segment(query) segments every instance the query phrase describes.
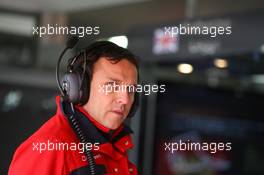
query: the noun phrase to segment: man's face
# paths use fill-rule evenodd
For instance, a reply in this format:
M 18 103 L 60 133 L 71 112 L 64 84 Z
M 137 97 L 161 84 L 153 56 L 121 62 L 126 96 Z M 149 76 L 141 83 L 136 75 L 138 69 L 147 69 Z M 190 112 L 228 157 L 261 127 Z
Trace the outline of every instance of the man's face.
M 93 76 L 92 76 L 89 101 L 84 105 L 84 109 L 96 120 L 104 126 L 110 129 L 117 129 L 127 116 L 134 101 L 134 92 L 130 92 L 126 89 L 122 88 L 118 89 L 114 92 L 114 85 L 119 85 L 125 87 L 125 85 L 136 85 L 138 80 L 137 79 L 137 69 L 132 63 L 125 59 L 123 59 L 117 63 L 113 63 L 108 60 L 104 57 L 102 57 L 94 64 L 93 71 Z M 108 91 L 112 88 L 112 92 Z

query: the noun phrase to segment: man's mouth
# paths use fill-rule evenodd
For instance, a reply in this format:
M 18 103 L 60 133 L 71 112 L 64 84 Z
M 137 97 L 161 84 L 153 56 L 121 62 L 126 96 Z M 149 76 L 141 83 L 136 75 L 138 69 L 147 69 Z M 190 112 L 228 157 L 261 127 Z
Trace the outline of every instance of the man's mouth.
M 124 112 L 120 110 L 112 110 L 114 111 L 110 111 L 118 115 L 123 116 L 124 116 Z

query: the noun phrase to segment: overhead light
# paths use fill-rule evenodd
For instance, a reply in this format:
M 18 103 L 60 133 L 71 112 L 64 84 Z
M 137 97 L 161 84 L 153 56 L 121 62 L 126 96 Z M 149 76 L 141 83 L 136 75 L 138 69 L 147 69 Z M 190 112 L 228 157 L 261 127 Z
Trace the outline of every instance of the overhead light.
M 5 13 L 0 13 L 0 33 L 5 33 L 18 35 L 25 36 L 32 36 L 32 29 L 34 25 L 35 27 L 36 21 L 36 20 L 34 16 L 20 15 Z
M 258 75 L 254 75 L 253 74 L 252 79 L 254 83 L 264 84 L 264 75 L 262 74 L 256 74 Z
M 107 40 L 114 43 L 121 47 L 126 48 L 127 48 L 128 44 L 128 38 L 124 35 L 120 35 L 122 36 L 117 36 L 111 37 Z
M 216 58 L 214 61 L 214 66 L 218 68 L 227 68 L 228 66 L 228 61 L 225 59 L 220 58 Z
M 262 44 L 260 48 L 260 52 L 263 53 L 264 53 L 264 44 Z
M 193 66 L 191 64 L 181 63 L 183 64 L 180 64 L 177 66 L 177 70 L 181 73 L 185 74 L 189 74 L 193 72 Z

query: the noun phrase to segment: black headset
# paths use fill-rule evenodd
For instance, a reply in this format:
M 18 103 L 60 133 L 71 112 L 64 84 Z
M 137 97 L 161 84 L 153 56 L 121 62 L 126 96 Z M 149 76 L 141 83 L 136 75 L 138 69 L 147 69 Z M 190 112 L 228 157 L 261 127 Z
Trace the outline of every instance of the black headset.
M 89 67 L 86 66 L 88 61 L 89 61 L 89 55 L 87 58 L 87 54 L 88 54 L 98 47 L 101 47 L 107 44 L 109 44 L 109 42 L 105 41 L 100 41 L 95 44 L 93 44 L 89 46 L 74 57 L 68 61 L 67 70 L 63 77 L 63 79 L 62 86 L 60 82 L 59 71 L 60 63 L 63 56 L 66 52 L 68 49 L 72 49 L 77 43 L 79 39 L 77 39 L 79 38 L 74 36 L 69 38 L 67 42 L 66 47 L 61 54 L 58 61 L 56 69 L 56 80 L 62 96 L 64 100 L 74 104 L 83 105 L 87 103 L 89 99 L 90 87 L 92 72 Z M 139 105 L 139 93 L 135 91 L 134 101 L 129 112 L 128 117 L 130 117 L 134 116 L 135 112 L 136 112 Z M 79 58 L 81 58 L 82 54 L 84 59 L 83 63 L 82 68 L 74 68 L 74 65 Z

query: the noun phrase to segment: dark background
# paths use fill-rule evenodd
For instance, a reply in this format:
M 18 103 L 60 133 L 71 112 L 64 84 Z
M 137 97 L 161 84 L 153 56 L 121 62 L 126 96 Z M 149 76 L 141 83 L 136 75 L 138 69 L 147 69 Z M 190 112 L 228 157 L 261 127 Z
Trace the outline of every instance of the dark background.
M 134 131 L 135 148 L 129 154 L 130 160 L 136 164 L 140 174 L 147 175 L 157 174 L 202 175 L 216 174 L 221 175 L 260 175 L 264 173 L 263 165 L 264 145 L 263 139 L 264 131 L 263 109 L 264 81 L 264 2 L 260 0 L 219 1 L 215 0 L 162 0 L 86 1 L 50 0 L 46 1 L 12 0 L 1 0 L 0 5 L 0 120 L 1 142 L 0 174 L 7 174 L 9 165 L 16 148 L 56 112 L 55 105 L 55 97 L 58 93 L 55 77 L 55 68 L 58 57 L 64 46 L 68 35 L 46 35 L 42 37 L 32 34 L 32 27 L 52 25 L 69 26 L 100 26 L 100 35 L 89 35 L 81 39 L 77 46 L 66 58 L 71 56 L 80 49 L 95 40 L 102 39 L 108 39 L 113 36 L 125 35 L 128 40 L 128 48 L 140 57 L 140 79 L 142 84 L 166 84 L 166 93 L 154 93 L 148 96 L 142 95 L 140 99 L 140 107 L 135 117 L 129 122 Z M 232 27 L 232 34 L 220 36 L 213 38 L 206 35 L 193 35 L 177 36 L 177 40 L 170 43 L 178 45 L 178 50 L 159 54 L 153 53 L 153 48 L 158 40 L 154 34 L 157 29 L 162 29 L 166 26 L 176 26 L 183 23 L 191 23 L 202 22 L 207 26 L 212 21 L 222 26 L 221 21 L 228 21 Z M 232 142 L 232 150 L 210 154 L 206 152 L 179 152 L 172 154 L 164 153 L 163 146 L 165 141 L 173 141 L 178 139 L 190 139 L 198 141 L 215 142 Z M 187 63 L 193 67 L 193 71 L 188 74 L 184 74 L 177 69 L 181 63 Z M 224 60 L 229 64 L 224 68 L 219 68 L 213 63 L 220 58 Z M 62 73 L 65 68 L 65 59 L 62 64 Z

